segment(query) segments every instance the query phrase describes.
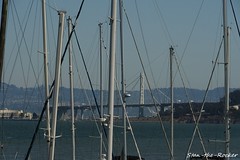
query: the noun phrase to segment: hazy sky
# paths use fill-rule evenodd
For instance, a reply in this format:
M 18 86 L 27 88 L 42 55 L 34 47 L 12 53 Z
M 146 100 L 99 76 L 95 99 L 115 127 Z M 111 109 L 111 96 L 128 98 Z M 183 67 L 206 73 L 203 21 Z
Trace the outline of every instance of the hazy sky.
M 215 58 L 219 49 L 222 36 L 222 0 L 157 0 L 124 0 L 124 7 L 130 22 L 136 42 L 144 64 L 152 88 L 160 87 L 164 88 L 169 86 L 169 47 L 173 45 L 178 63 L 181 61 L 180 72 L 184 80 L 186 87 L 193 88 L 205 89 L 207 85 L 213 65 L 212 62 Z M 42 47 L 41 1 L 21 0 L 22 1 L 12 0 L 9 5 L 8 25 L 5 58 L 5 68 L 4 79 L 6 83 L 16 84 L 18 86 L 34 86 L 37 80 L 40 86 L 43 82 L 43 71 L 42 66 L 43 62 Z M 104 50 L 104 76 L 105 88 L 107 88 L 107 81 L 109 45 L 109 32 L 110 0 L 85 0 L 82 12 L 77 22 L 76 32 L 95 88 L 99 87 L 99 32 L 98 23 L 103 22 L 103 37 L 105 49 Z M 56 10 L 67 10 L 66 17 L 70 16 L 74 21 L 81 2 L 80 0 L 46 0 L 47 5 L 49 61 L 50 81 L 51 82 L 54 74 L 58 16 Z M 138 77 L 142 69 L 125 14 L 124 16 L 124 38 L 125 68 L 126 82 L 129 90 L 133 89 L 138 90 L 139 86 L 134 80 Z M 240 42 L 230 6 L 228 3 L 228 24 L 231 28 L 231 75 L 230 79 L 231 87 L 240 87 L 239 63 L 240 57 Z M 80 87 L 79 77 L 81 77 L 81 81 L 85 89 L 89 87 L 76 42 L 73 36 L 74 56 L 75 54 L 74 67 L 75 86 Z M 223 86 L 223 65 L 220 63 L 216 69 L 212 83 L 212 88 Z M 68 57 L 67 55 L 63 65 L 62 84 L 67 87 L 68 85 Z M 176 75 L 174 85 L 177 87 L 183 87 L 179 72 L 177 73 L 176 63 L 174 62 L 174 71 Z M 116 79 L 120 79 L 119 37 L 118 39 L 117 56 L 117 72 Z M 238 19 L 240 18 L 239 13 L 240 1 L 233 1 L 235 6 Z M 63 47 L 65 46 L 67 37 L 67 24 L 65 28 Z M 222 46 L 219 62 L 223 62 Z

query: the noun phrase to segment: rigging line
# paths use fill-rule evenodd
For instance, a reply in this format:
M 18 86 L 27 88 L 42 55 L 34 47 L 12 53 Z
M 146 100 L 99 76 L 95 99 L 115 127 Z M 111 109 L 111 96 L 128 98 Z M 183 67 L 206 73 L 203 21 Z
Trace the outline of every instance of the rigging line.
M 162 92 L 160 88 L 156 88 L 156 90 L 159 92 L 157 92 L 160 97 L 161 95 L 164 96 L 165 99 L 160 99 L 161 102 L 163 102 L 163 100 L 166 101 L 172 99 L 169 97 L 170 96 L 165 93 L 164 92 L 163 90 Z M 162 77 L 166 77 L 168 77 L 169 73 L 166 73 L 166 75 Z M 168 82 L 167 78 L 166 79 L 166 80 L 165 84 L 169 83 Z M 170 64 L 169 65 L 169 61 L 165 61 L 168 62 L 168 68 Z M 161 76 L 161 75 L 160 73 L 159 80 Z
M 18 55 L 17 55 L 15 59 L 13 68 L 10 74 L 10 77 L 8 83 L 9 84 L 12 76 L 13 75 L 13 71 L 15 67 Z M 7 94 L 7 92 L 9 87 L 10 86 L 8 85 L 6 89 L 3 90 L 6 90 L 5 94 L 3 94 L 3 103 L 5 101 Z M 15 26 L 17 25 L 14 25 L 15 31 L 16 33 L 16 27 Z M 15 15 L 13 13 L 12 11 L 12 15 Z M 26 93 L 25 91 L 25 97 L 26 95 L 27 91 Z M 24 100 L 25 102 L 26 98 L 26 96 Z M 17 40 L 15 43 L 15 45 L 17 41 L 18 42 Z M 10 10 L 13 11 L 13 10 L 14 9 Z M 22 65 L 22 60 L 21 63 Z M 26 110 L 25 108 L 24 110 Z M 15 21 L 14 22 L 15 24 Z M 24 77 L 25 79 L 25 76 Z M 26 83 L 26 80 L 25 81 Z
M 20 47 L 22 43 L 22 40 L 24 40 L 26 46 L 28 53 L 27 51 L 30 61 L 30 63 L 28 69 L 28 73 L 29 75 L 30 67 L 31 66 L 34 73 L 37 84 L 39 85 L 38 80 L 40 79 L 38 78 L 37 77 L 32 63 L 31 58 L 28 47 L 26 43 L 24 35 L 30 15 L 30 10 L 31 12 L 33 5 L 33 1 L 30 6 L 28 15 L 26 20 L 26 24 L 25 25 L 24 30 L 22 29 L 19 18 L 17 12 L 16 7 L 14 1 L 13 4 L 17 17 L 17 19 L 19 23 L 20 29 L 22 32 L 22 37 L 20 43 L 19 43 L 17 39 L 18 50 L 18 54 L 20 58 L 21 67 L 23 72 L 23 76 L 25 85 L 26 89 L 25 87 L 24 103 L 26 103 L 27 99 L 27 95 L 28 87 L 27 89 L 28 83 L 28 77 L 27 79 L 27 80 L 26 80 L 24 72 L 22 57 L 20 53 Z M 15 31 L 16 33 L 16 25 L 14 25 Z M 27 104 L 25 108 L 24 110 L 26 110 L 27 106 Z M 35 27 L 35 22 L 34 25 Z M 36 21 L 36 18 L 35 19 Z M 16 34 L 17 36 L 17 33 Z M 29 105 L 29 102 L 28 103 Z
M 29 104 L 25 106 L 24 111 L 26 111 L 28 107 L 29 105 L 30 107 L 30 101 L 32 95 L 33 97 L 33 91 L 32 94 L 29 95 L 29 97 L 27 97 L 27 91 L 29 90 L 27 86 L 25 90 L 24 105 L 25 103 Z M 38 3 L 37 3 L 35 11 L 34 23 L 33 23 L 34 25 L 33 26 L 34 30 L 33 28 L 33 33 L 34 33 L 36 28 L 35 25 L 36 27 L 37 14 L 36 14 L 38 10 L 37 11 L 38 5 Z M 29 84 L 29 79 L 31 78 L 29 78 L 31 66 L 32 65 L 28 64 L 27 79 L 26 85 L 28 86 Z M 32 54 L 33 51 L 33 42 L 35 35 L 36 34 L 31 34 L 33 35 L 32 37 L 32 41 L 31 48 L 30 50 Z M 39 73 L 37 77 L 36 78 L 37 83 L 39 79 Z M 39 86 L 38 82 L 37 85 L 38 86 Z M 35 89 L 32 90 L 35 91 Z
M 97 100 L 93 87 L 90 77 L 89 72 L 88 72 L 84 57 L 83 58 L 83 53 L 81 49 L 79 41 L 76 34 L 76 32 L 74 29 L 74 33 L 78 47 L 79 51 L 80 51 L 80 55 L 81 55 L 84 66 L 88 79 L 92 92 L 95 104 L 97 108 L 98 113 L 100 118 L 102 118 L 99 106 Z M 104 133 L 107 138 L 107 132 L 105 128 L 103 127 L 104 125 L 102 121 L 102 125 L 104 132 Z
M 139 10 L 137 5 L 137 1 L 135 0 L 135 4 L 137 12 L 138 18 L 138 20 L 140 24 L 141 35 L 144 43 L 145 52 L 147 53 L 147 57 L 149 66 L 150 67 L 151 75 L 153 78 L 154 86 L 156 86 L 156 82 L 153 75 L 154 75 L 153 72 L 150 61 L 149 54 L 147 48 L 146 41 L 144 37 L 142 25 L 140 18 Z M 162 95 L 167 96 L 160 90 L 159 90 L 161 94 L 164 94 Z
M 50 5 L 50 3 L 48 3 L 45 1 L 46 6 L 47 6 L 53 10 L 57 12 L 59 10 L 57 8 Z
M 53 89 L 55 84 L 55 80 L 53 80 L 52 85 L 51 85 L 49 93 L 49 98 L 48 96 L 46 100 L 45 100 L 43 108 L 38 121 L 32 138 L 31 142 L 26 155 L 25 158 L 25 160 L 28 160 L 29 156 L 33 146 L 33 144 L 35 140 L 40 127 L 40 124 L 42 120 L 44 113 L 46 109 L 46 107 L 53 94 Z M 74 30 L 75 30 L 76 25 L 73 25 L 73 27 L 68 39 L 68 40 L 65 47 L 63 55 L 62 54 L 61 64 L 62 66 L 63 61 L 67 51 L 70 40 Z M 85 0 L 83 0 L 81 4 L 81 7 L 78 9 L 81 10 L 83 5 L 83 4 Z M 74 20 L 77 21 L 77 18 Z
M 184 69 L 180 63 L 177 63 L 177 69 L 178 67 L 180 72 L 180 66 L 182 69 L 182 71 L 186 80 L 189 87 L 192 88 L 190 84 L 189 80 L 186 73 Z M 174 80 L 176 78 L 177 74 L 177 72 L 175 72 L 174 76 Z M 174 55 L 177 56 L 177 54 Z M 186 86 L 186 85 L 185 84 L 185 86 Z
M 139 159 L 142 160 L 139 148 L 134 134 L 132 128 L 128 115 L 126 110 L 126 106 L 124 105 L 122 105 L 124 112 L 126 118 L 129 126 L 130 128 L 130 130 L 134 143 L 135 146 L 138 154 Z M 116 86 L 119 94 L 120 100 L 122 104 L 124 103 L 123 100 L 119 87 L 117 81 L 116 83 L 116 78 L 115 80 Z
M 190 101 L 189 95 L 186 89 L 186 86 L 184 82 L 182 74 L 181 74 L 177 59 L 177 58 L 178 57 L 174 56 L 175 57 L 175 61 L 177 64 L 178 71 L 180 75 L 180 77 L 184 87 L 184 91 L 186 96 L 188 100 L 188 103 L 192 116 L 193 119 L 195 124 L 197 123 L 196 118 L 194 114 L 194 113 L 191 102 Z M 201 132 L 199 127 L 197 127 L 197 131 L 200 141 L 201 144 L 203 148 L 204 153 L 206 153 L 206 149 L 204 144 Z
M 79 50 L 81 55 L 84 66 L 88 79 L 92 92 L 95 104 L 97 108 L 98 113 L 100 118 L 102 118 L 99 106 L 97 100 L 94 90 L 90 77 L 89 72 L 88 72 L 84 57 L 83 58 L 83 53 L 81 49 L 79 41 L 77 37 L 75 29 L 74 31 L 73 29 L 74 33 L 78 47 Z M 103 127 L 104 133 L 107 138 L 107 132 L 105 128 Z M 102 121 L 102 127 L 103 125 L 104 127 L 103 123 Z
M 206 99 L 209 89 L 213 76 L 213 74 L 215 70 L 217 63 L 217 61 L 219 57 L 221 48 L 223 43 L 224 38 L 223 36 L 221 43 L 219 47 L 218 53 L 216 57 L 212 71 L 208 82 L 206 90 L 204 95 L 202 104 L 199 115 L 197 120 L 197 124 L 196 122 L 195 126 L 191 140 L 189 144 L 188 151 L 187 149 L 186 156 L 186 160 L 187 160 L 187 155 L 189 152 L 191 148 L 196 132 L 196 131 L 198 127 L 199 123 L 202 113 L 202 111 L 204 107 Z
M 88 80 L 90 84 L 91 89 L 93 94 L 95 104 L 96 104 L 97 109 L 100 116 L 100 118 L 102 118 L 100 112 L 99 106 L 98 105 L 97 100 L 93 87 L 90 77 L 89 72 L 88 72 L 85 60 L 83 56 L 83 53 L 81 49 L 80 44 L 78 40 L 78 38 L 74 29 L 74 33 L 78 47 L 79 50 L 82 58 L 83 63 L 87 76 Z
M 76 17 L 75 20 L 74 27 L 76 24 L 77 20 L 79 17 L 82 10 L 83 5 L 85 0 L 82 0 L 82 2 Z
M 134 42 L 137 53 L 142 67 L 144 74 L 145 77 L 147 82 L 148 87 L 150 91 L 151 96 L 154 104 L 155 110 L 157 111 L 157 102 L 155 98 L 154 97 L 150 84 L 148 77 L 147 77 L 145 68 L 144 68 L 142 59 L 140 55 L 140 51 L 139 51 L 135 37 L 133 33 L 132 27 L 131 27 L 129 19 L 125 9 L 124 10 L 124 11 L 127 21 L 131 34 L 132 37 Z M 158 111 L 157 114 L 158 120 L 159 118 L 160 123 L 164 136 L 166 142 L 171 155 L 171 157 L 175 158 L 173 156 L 172 150 L 171 152 L 170 144 L 168 140 L 164 125 L 163 126 L 163 122 L 160 114 L 159 113 Z
M 9 64 L 10 66 L 10 61 L 12 58 L 15 46 L 16 46 L 16 39 L 15 42 L 11 45 L 13 46 L 9 56 L 9 58 L 7 62 L 8 63 L 4 63 L 7 65 L 4 65 L 6 69 L 7 67 L 8 69 Z M 10 5 L 8 6 L 11 6 L 11 10 L 10 8 L 12 14 L 10 14 L 10 15 L 14 15 L 13 11 L 11 3 L 11 2 L 10 0 Z M 7 71 L 4 71 L 4 75 L 5 73 Z M 13 20 L 14 18 L 14 16 L 13 16 Z M 12 21 L 15 22 L 15 20 Z M 15 64 L 14 62 L 13 64 Z M 15 56 L 15 58 L 16 58 L 16 57 Z M 14 68 L 14 67 L 13 66 L 13 68 Z
M 216 36 L 214 42 L 214 48 L 212 54 L 212 58 L 213 60 L 216 55 L 214 55 L 218 53 L 217 52 L 216 50 L 218 49 L 218 46 L 222 39 L 222 36 L 221 35 L 223 34 L 223 30 L 221 28 L 221 30 L 218 28 L 222 27 L 221 23 L 222 17 L 222 13 L 221 8 L 219 8 L 220 12 L 219 11 L 220 15 L 219 13 L 218 24 L 220 25 L 217 25 L 216 32 Z M 217 70 L 217 75 L 218 73 L 218 68 Z M 217 85 L 218 87 L 218 83 L 217 81 Z M 213 65 L 215 64 L 213 63 L 212 63 Z M 220 34 L 220 38 L 219 36 Z M 217 78 L 216 80 L 218 80 Z
M 162 95 L 163 96 L 169 100 L 170 100 L 170 98 L 166 93 L 165 95 L 164 91 L 161 91 L 161 89 L 157 87 L 155 89 L 158 91 L 160 96 Z M 166 85 L 167 83 L 167 78 L 166 80 Z M 161 77 L 161 76 L 162 75 L 158 76 Z M 163 76 L 166 77 L 168 76 Z M 160 72 L 161 72 L 161 71 L 160 70 Z
M 143 40 L 144 46 L 145 51 L 147 56 L 148 64 L 150 68 L 151 75 L 153 79 L 154 85 L 156 88 L 156 83 L 155 79 L 153 75 L 154 75 L 153 72 L 152 67 L 150 61 L 149 54 L 146 43 L 145 37 L 143 31 L 142 23 L 141 23 L 139 11 L 137 3 L 137 0 L 135 0 L 135 4 L 137 12 L 138 19 L 141 33 L 141 36 Z
M 45 111 L 46 109 L 46 107 L 53 94 L 53 90 L 55 82 L 55 79 L 52 83 L 51 87 L 50 88 L 49 97 L 45 100 L 43 109 L 42 109 L 39 119 L 37 123 L 37 125 L 35 129 L 34 134 L 32 138 L 31 142 L 26 155 L 25 158 L 25 160 L 28 160 L 29 156 L 33 146 L 33 144 L 36 138 L 40 125 L 41 122 Z
M 202 0 L 202 2 L 197 14 L 196 18 L 193 25 L 189 36 L 185 47 L 183 53 L 181 57 L 179 65 L 180 63 L 181 65 L 184 56 L 185 54 L 189 43 L 193 32 L 195 28 L 195 26 L 197 22 L 199 16 L 203 5 L 205 0 Z
M 159 17 L 161 17 L 163 23 L 166 31 L 165 31 L 167 34 L 166 38 L 167 36 L 170 40 L 172 44 L 174 44 L 173 40 L 171 36 L 166 23 L 164 19 L 163 14 L 162 14 L 160 9 L 159 6 L 159 2 L 158 2 L 155 0 L 153 1 L 152 1 L 156 7 L 156 8 L 158 12 L 157 12 Z M 170 46 L 170 43 L 169 44 Z
M 49 14 L 48 18 L 49 17 L 51 24 L 51 28 L 53 36 L 51 37 L 53 38 L 55 43 L 54 44 L 54 48 L 56 48 L 56 44 L 57 42 L 56 38 L 57 36 L 55 34 L 54 30 L 55 26 L 53 24 L 53 20 L 52 11 L 51 13 L 49 6 L 48 8 Z M 49 33 L 48 35 L 48 40 L 49 38 Z M 58 11 L 54 9 L 56 12 Z M 49 48 L 51 46 L 50 44 Z M 50 73 L 50 75 L 51 75 L 51 74 Z
M 90 72 L 92 70 L 96 70 L 96 67 L 99 57 L 97 57 L 99 54 L 97 56 L 94 54 L 86 54 L 86 58 L 85 58 L 90 67 L 89 68 Z M 89 53 L 97 53 L 98 51 L 97 41 L 98 39 L 96 38 L 98 33 L 98 30 L 95 30 L 93 38 L 90 43 L 89 47 L 87 47 L 86 52 Z M 97 75 L 96 77 L 98 77 Z
M 96 96 L 94 91 L 92 83 L 90 77 L 89 72 L 88 72 L 84 57 L 83 58 L 83 53 L 81 48 L 80 45 L 79 41 L 77 37 L 76 31 L 74 30 L 73 30 L 76 40 L 78 48 L 80 52 L 80 56 L 81 55 L 84 66 L 88 79 L 92 92 L 95 104 L 97 108 L 98 113 L 100 118 L 102 118 L 99 106 L 97 102 Z M 107 132 L 104 126 L 104 122 L 101 122 L 103 129 L 105 137 L 107 138 Z M 113 153 L 112 154 L 114 157 Z
M 16 57 L 15 55 L 15 57 L 12 70 L 11 71 L 10 76 L 7 83 L 10 84 L 11 78 L 12 80 L 13 72 L 14 70 L 16 65 L 17 59 L 19 55 L 18 53 Z M 7 96 L 8 88 L 11 86 L 8 85 L 6 89 L 5 94 L 3 97 L 3 100 L 4 102 Z M 15 20 L 14 20 L 13 21 L 14 25 L 15 32 L 17 32 L 16 29 Z M 13 9 L 11 9 L 12 13 L 12 16 L 13 14 L 14 15 L 13 11 Z M 19 41 L 17 40 L 16 39 L 15 44 L 17 43 L 18 44 L 17 42 Z M 19 48 L 18 46 L 18 50 L 21 50 Z M 11 7 L 14 5 L 10 5 Z M 14 16 L 13 15 L 13 19 L 15 18 L 14 17 Z M 9 62 L 10 64 L 10 59 Z M 17 33 L 16 35 L 18 35 Z M 13 54 L 13 51 L 12 52 Z
M 16 65 L 16 60 L 17 62 L 18 53 L 14 60 L 13 67 L 11 71 L 10 76 L 8 82 L 9 85 L 11 78 L 12 80 L 13 71 Z M 7 86 L 6 92 L 7 94 L 8 88 Z M 10 59 L 9 62 L 10 64 Z M 10 6 L 12 6 L 11 4 Z M 12 11 L 12 10 L 11 9 L 11 11 Z M 12 14 L 13 16 L 13 13 Z M 15 22 L 15 21 L 14 20 L 14 22 Z M 14 26 L 15 26 L 15 25 L 14 24 Z M 15 44 L 16 44 L 16 43 L 15 42 Z M 12 51 L 12 53 L 13 53 L 13 52 Z M 5 98 L 4 97 L 4 99 L 5 99 Z
M 85 1 L 86 0 L 82 0 L 82 2 L 79 9 L 78 13 L 75 19 L 75 21 L 72 27 L 72 30 L 70 34 L 66 45 L 64 51 L 63 55 L 61 59 L 61 64 L 62 64 L 66 53 L 68 48 L 69 43 L 73 33 L 74 32 L 76 36 L 75 30 L 75 26 L 76 28 L 77 21 L 82 10 L 83 5 Z
M 126 85 L 126 88 L 130 87 L 133 84 L 134 87 L 131 88 L 134 88 L 136 86 L 136 83 L 138 83 L 140 79 L 139 79 L 139 74 L 137 74 L 137 77 L 132 80 L 131 80 L 131 82 L 128 83 L 128 85 Z M 134 84 L 133 83 L 134 83 Z
M 81 87 L 83 87 L 82 80 L 81 78 L 79 69 L 78 64 L 76 60 L 77 59 L 74 51 L 73 50 L 73 54 L 74 58 L 73 57 L 75 64 L 76 67 L 74 68 L 76 68 L 79 81 Z
M 78 77 L 80 85 L 80 86 L 84 87 L 83 86 L 81 78 L 79 69 L 76 59 L 77 59 L 75 55 L 76 54 L 73 54 L 75 62 L 76 68 L 78 75 Z M 90 103 L 90 99 L 85 89 L 83 90 L 87 100 L 90 106 L 92 115 L 94 116 L 94 119 L 96 119 L 94 114 L 93 111 L 92 107 Z M 100 131 L 99 126 L 96 124 L 96 120 L 95 122 L 96 126 L 99 133 L 100 133 Z M 105 150 L 106 152 L 106 145 L 104 141 L 103 144 Z
M 57 12 L 60 11 L 56 8 L 58 7 L 52 7 L 54 6 L 50 5 L 50 3 L 46 3 L 46 6 L 48 6 L 50 17 L 51 21 L 50 19 L 52 31 L 53 36 L 51 38 L 55 39 L 54 40 L 54 41 L 55 42 L 57 42 L 55 37 L 57 37 L 55 35 L 53 21 L 53 17 L 51 13 L 52 13 L 50 9 L 51 9 Z M 55 79 L 51 76 L 53 74 L 50 74 L 51 79 Z M 81 4 L 81 6 L 82 6 L 84 2 L 83 1 L 85 0 L 83 0 Z M 56 43 L 53 44 L 55 45 L 54 46 L 56 49 Z M 49 70 L 49 74 L 51 71 L 52 70 Z M 80 9 L 83 7 L 78 8 Z M 73 26 L 74 28 L 76 27 L 74 26 Z M 76 19 L 75 20 L 76 22 Z
M 235 12 L 233 5 L 232 0 L 230 0 L 230 2 L 232 10 L 234 17 L 235 22 L 238 32 L 239 38 L 240 36 L 240 32 L 238 23 Z
M 137 72 L 134 76 L 133 74 L 131 78 L 129 78 L 130 83 L 129 81 L 128 85 L 125 86 L 128 87 L 134 83 L 134 82 L 139 80 L 139 76 L 141 72 Z
M 36 24 L 37 16 L 38 8 L 37 10 L 38 6 L 38 2 L 36 5 L 35 14 L 33 25 L 32 29 L 33 28 L 32 40 L 31 41 L 30 53 L 33 53 L 33 45 L 35 34 L 34 35 L 36 28 Z M 28 64 L 27 79 L 27 85 L 29 81 L 30 66 L 30 64 Z M 38 32 L 37 32 L 38 34 L 40 33 Z
M 13 51 L 16 45 L 16 39 L 15 41 L 12 48 L 11 52 L 10 57 L 5 66 L 7 67 L 5 68 L 9 68 L 8 65 L 9 67 L 10 61 L 12 56 L 14 51 Z M 9 8 L 11 5 L 11 10 L 10 8 L 12 15 L 11 13 L 12 17 L 11 15 L 12 19 L 13 17 L 14 27 L 16 26 L 15 23 L 14 15 L 13 10 L 14 10 L 12 5 L 12 1 L 10 1 Z M 16 34 L 16 37 L 18 37 L 18 35 L 21 33 L 17 33 L 19 34 Z M 15 68 L 14 66 L 13 68 Z
M 22 42 L 22 37 L 21 37 L 20 43 L 19 44 L 18 37 L 16 37 L 17 39 L 17 49 L 18 47 L 17 51 L 17 55 L 19 56 L 20 61 L 20 65 L 23 73 L 21 74 L 23 74 L 23 78 L 25 87 L 27 87 L 26 81 L 25 74 L 22 62 L 21 53 L 20 55 L 20 50 Z M 16 16 L 19 23 L 18 17 L 18 14 L 16 9 L 14 1 L 13 2 L 13 6 L 15 10 Z M 15 21 L 13 22 L 14 24 L 14 30 L 16 35 L 17 35 L 17 31 Z M 19 31 L 19 34 L 21 34 L 21 32 L 23 37 L 23 35 L 24 33 L 23 32 Z M 31 14 L 28 14 L 27 18 L 28 17 L 26 21 L 28 21 L 29 15 Z M 24 27 L 25 29 L 26 27 L 27 22 Z M 19 25 L 20 26 L 21 26 L 20 22 Z M 33 2 L 32 3 L 33 5 Z
M 20 42 L 20 44 L 19 45 L 21 45 L 23 41 L 24 43 L 25 44 L 29 59 L 32 69 L 34 76 L 34 77 L 37 81 L 37 78 L 36 73 L 34 69 L 32 60 L 30 54 L 27 43 L 26 44 L 26 39 L 24 35 L 25 31 L 26 31 L 27 23 L 25 24 L 24 29 L 22 27 L 20 22 L 21 22 L 19 18 L 18 13 L 17 15 L 17 19 L 20 27 L 20 31 L 22 32 L 22 36 Z M 27 22 L 30 16 L 30 13 L 31 9 L 30 8 L 29 13 L 27 18 Z M 15 3 L 13 1 L 13 5 L 15 9 L 15 10 L 17 14 L 16 6 L 15 7 Z M 20 46 L 19 46 L 18 47 L 18 54 L 20 51 Z M 39 82 L 35 82 L 38 84 L 39 84 Z M 32 3 L 33 5 L 33 0 Z M 31 6 L 32 8 L 32 5 Z M 21 59 L 21 56 L 20 57 Z
M 132 84 L 133 84 L 132 88 L 130 89 L 133 90 L 134 89 L 140 80 L 140 78 L 138 78 L 135 83 L 134 85 L 133 82 L 128 85 L 128 86 Z M 127 86 L 126 87 L 127 89 Z

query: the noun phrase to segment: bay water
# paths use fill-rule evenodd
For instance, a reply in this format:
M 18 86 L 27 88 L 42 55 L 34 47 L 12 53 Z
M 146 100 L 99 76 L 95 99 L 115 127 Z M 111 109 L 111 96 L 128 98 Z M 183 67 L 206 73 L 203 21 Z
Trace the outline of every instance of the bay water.
M 37 122 L 38 121 L 21 121 L 5 120 L 1 122 L 1 155 L 0 159 L 12 160 L 16 159 L 20 160 L 24 159 L 30 144 Z M 159 122 L 132 122 L 131 125 L 142 157 L 143 157 L 147 160 L 167 160 L 170 156 L 167 143 L 160 124 Z M 75 123 L 76 131 L 76 159 L 81 160 L 95 160 L 99 159 L 99 147 L 100 142 L 97 124 L 93 121 L 78 121 Z M 198 134 L 196 134 L 193 143 L 191 150 L 187 152 L 194 128 L 194 124 L 189 124 L 179 123 L 174 125 L 174 154 L 175 160 L 183 160 L 186 154 L 191 155 L 202 155 L 203 151 Z M 214 140 L 224 140 L 224 124 L 199 124 L 200 132 L 208 154 L 213 155 L 224 153 L 224 143 L 220 142 L 214 142 Z M 58 121 L 57 135 L 61 135 L 61 137 L 56 140 L 55 160 L 71 160 L 72 151 L 71 128 L 71 123 L 67 121 Z M 44 136 L 44 130 L 45 124 L 44 120 L 41 124 L 41 129 L 39 130 L 31 152 L 31 159 L 35 160 L 42 159 L 40 160 L 48 159 L 47 139 Z M 240 158 L 240 146 L 239 148 L 240 140 L 240 124 L 231 124 L 231 139 L 230 148 L 231 154 L 237 155 L 230 159 L 239 160 Z M 116 123 L 114 130 L 113 153 L 115 155 L 120 155 L 122 150 L 122 131 L 121 122 Z M 138 155 L 133 141 L 132 134 L 128 131 L 127 136 L 128 145 L 127 148 L 129 155 Z M 166 134 L 169 140 L 170 130 L 170 124 L 165 122 Z M 105 144 L 107 144 L 106 139 L 104 137 Z

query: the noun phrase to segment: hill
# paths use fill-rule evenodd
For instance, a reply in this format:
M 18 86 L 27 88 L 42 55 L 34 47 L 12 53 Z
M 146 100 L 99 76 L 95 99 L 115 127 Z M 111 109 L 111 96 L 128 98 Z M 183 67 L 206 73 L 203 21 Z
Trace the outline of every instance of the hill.
M 44 99 L 44 87 L 42 86 L 35 87 L 29 88 L 18 87 L 14 85 L 3 84 L 1 90 L 1 94 L 0 98 L 1 102 L 1 108 L 18 109 L 39 113 L 43 107 Z M 202 102 L 205 91 L 197 89 L 188 89 L 184 90 L 184 88 L 174 88 L 174 101 L 177 102 L 185 103 L 189 101 L 194 102 Z M 74 97 L 76 105 L 87 104 L 91 104 L 95 105 L 94 100 L 93 94 L 92 94 L 91 90 L 85 89 L 80 89 L 74 88 Z M 169 88 L 162 88 L 160 89 L 154 89 L 153 92 L 154 97 L 158 100 L 159 103 L 169 103 Z M 206 102 L 219 102 L 222 97 L 223 99 L 224 92 L 224 88 L 216 88 L 209 91 L 207 97 Z M 61 87 L 60 90 L 60 105 L 69 105 L 69 95 L 70 91 L 69 88 Z M 139 95 L 140 95 L 139 91 L 128 91 L 131 95 L 131 97 L 127 99 L 127 103 L 131 104 L 133 103 L 135 104 L 139 102 Z M 232 102 L 238 103 L 240 94 L 237 89 L 231 89 Z M 145 103 L 152 103 L 152 99 L 150 94 L 148 90 L 145 90 L 145 95 L 144 97 Z M 116 91 L 115 104 L 121 104 L 118 91 Z M 107 102 L 107 92 L 105 89 L 104 94 L 104 104 L 108 103 Z M 99 90 L 95 90 L 95 95 L 98 102 L 99 102 Z

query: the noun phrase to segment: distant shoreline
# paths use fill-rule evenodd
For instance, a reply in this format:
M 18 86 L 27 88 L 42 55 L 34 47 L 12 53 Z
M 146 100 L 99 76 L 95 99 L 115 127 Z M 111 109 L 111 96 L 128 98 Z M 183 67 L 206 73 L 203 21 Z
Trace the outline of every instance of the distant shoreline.
M 203 123 L 216 124 L 224 124 L 224 122 L 223 117 L 219 115 L 220 116 L 216 116 L 202 117 L 199 122 L 199 123 Z M 159 121 L 159 118 L 157 117 L 132 117 L 128 119 L 132 122 L 155 122 Z M 192 116 L 182 116 L 184 117 L 174 118 L 174 122 L 177 123 L 190 123 L 188 124 L 194 123 Z M 165 122 L 170 122 L 170 116 L 161 116 L 162 121 Z M 240 119 L 232 119 L 231 122 L 233 124 L 240 124 Z

